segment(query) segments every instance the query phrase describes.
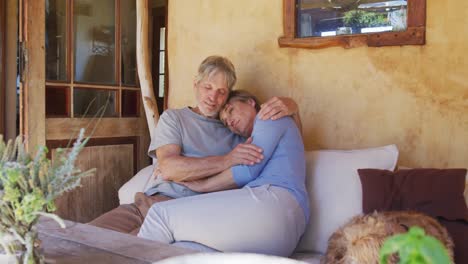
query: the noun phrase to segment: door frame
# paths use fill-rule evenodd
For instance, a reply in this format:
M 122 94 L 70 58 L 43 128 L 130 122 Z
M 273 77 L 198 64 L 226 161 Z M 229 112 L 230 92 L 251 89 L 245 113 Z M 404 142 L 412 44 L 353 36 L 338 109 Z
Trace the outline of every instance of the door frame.
M 151 70 L 153 78 L 153 89 L 158 108 L 159 115 L 168 108 L 169 84 L 168 50 L 168 19 L 169 1 L 165 0 L 164 6 L 153 7 L 150 9 L 151 13 L 151 34 L 153 36 L 150 36 L 151 41 L 152 61 Z M 159 60 L 156 62 L 155 58 L 159 59 L 159 49 L 156 49 L 156 46 L 159 41 L 159 35 L 156 31 L 155 25 L 157 24 L 156 17 L 161 17 L 164 16 L 165 36 L 165 47 L 164 51 L 165 57 L 165 63 L 164 67 L 165 71 L 164 76 L 164 98 L 159 99 L 158 95 L 159 87 Z M 155 55 L 156 52 L 158 55 Z
M 5 123 L 6 117 L 5 99 L 6 93 L 6 53 L 5 51 L 7 42 L 6 41 L 6 0 L 0 0 L 0 134 L 5 135 L 6 129 Z
M 20 134 L 25 136 L 26 149 L 31 152 L 35 152 L 35 147 L 41 145 L 45 145 L 46 137 L 45 102 L 45 4 L 45 0 L 19 0 L 19 32 L 20 66 L 20 74 L 21 78 L 20 83 L 20 107 Z M 41 48 L 38 49 L 38 42 Z

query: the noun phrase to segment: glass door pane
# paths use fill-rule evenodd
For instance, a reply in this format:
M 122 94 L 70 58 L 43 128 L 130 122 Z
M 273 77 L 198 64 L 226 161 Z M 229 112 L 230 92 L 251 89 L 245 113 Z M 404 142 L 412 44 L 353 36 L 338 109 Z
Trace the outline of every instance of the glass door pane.
M 106 84 L 115 84 L 115 11 L 115 0 L 101 0 L 97 1 L 87 0 L 75 0 L 73 5 L 74 27 L 74 64 L 75 68 L 74 73 L 76 82 L 80 82 Z
M 46 52 L 46 79 L 54 81 L 67 81 L 67 35 L 66 30 L 67 26 L 66 7 L 66 0 L 46 0 L 46 34 L 45 38 Z
M 118 117 L 117 106 L 116 107 L 117 97 L 117 90 L 104 89 L 106 90 L 83 88 L 75 88 L 73 93 L 74 97 L 74 103 L 73 108 L 75 117 L 91 117 L 96 115 L 104 110 L 103 117 Z

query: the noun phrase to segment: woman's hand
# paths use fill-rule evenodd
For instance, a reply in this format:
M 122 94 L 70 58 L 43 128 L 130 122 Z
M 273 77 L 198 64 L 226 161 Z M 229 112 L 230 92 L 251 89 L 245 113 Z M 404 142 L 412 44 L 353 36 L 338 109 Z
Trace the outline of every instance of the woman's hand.
M 261 120 L 269 120 L 267 119 L 275 120 L 285 116 L 292 116 L 298 113 L 298 106 L 296 102 L 292 99 L 288 97 L 272 97 L 266 102 L 262 104 L 258 115 Z
M 202 180 L 189 181 L 185 182 L 177 182 L 180 184 L 192 190 L 192 191 L 204 193 L 205 192 L 207 192 L 207 183 L 206 179 L 202 179 Z
M 156 180 L 158 177 L 158 176 L 162 174 L 161 170 L 160 170 L 159 166 L 156 166 L 153 171 L 152 177 Z
M 225 168 L 231 167 L 237 165 L 253 165 L 260 162 L 263 158 L 262 149 L 252 144 L 252 138 L 248 138 L 245 143 L 241 143 L 237 145 L 234 149 L 225 156 L 227 163 Z

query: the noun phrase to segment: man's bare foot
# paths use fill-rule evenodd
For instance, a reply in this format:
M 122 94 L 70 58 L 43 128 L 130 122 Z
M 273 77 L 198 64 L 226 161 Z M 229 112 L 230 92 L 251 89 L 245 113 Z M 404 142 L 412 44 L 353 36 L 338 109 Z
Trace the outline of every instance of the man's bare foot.
M 138 208 L 143 217 L 146 217 L 146 215 L 151 206 L 155 203 L 170 200 L 174 198 L 158 194 L 152 196 L 148 196 L 142 192 L 137 192 L 135 195 L 134 202 L 135 204 Z

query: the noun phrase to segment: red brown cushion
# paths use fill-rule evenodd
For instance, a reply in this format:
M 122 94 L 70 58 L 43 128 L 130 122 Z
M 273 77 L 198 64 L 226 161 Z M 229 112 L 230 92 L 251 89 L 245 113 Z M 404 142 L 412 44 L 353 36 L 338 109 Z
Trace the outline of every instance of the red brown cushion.
M 448 220 L 463 220 L 468 221 L 468 210 L 463 196 L 465 184 L 466 169 L 422 169 L 400 170 L 394 172 L 383 170 L 367 169 L 358 170 L 360 176 L 363 194 L 363 213 L 369 213 L 374 211 L 407 210 L 416 210 L 435 217 L 442 217 Z

